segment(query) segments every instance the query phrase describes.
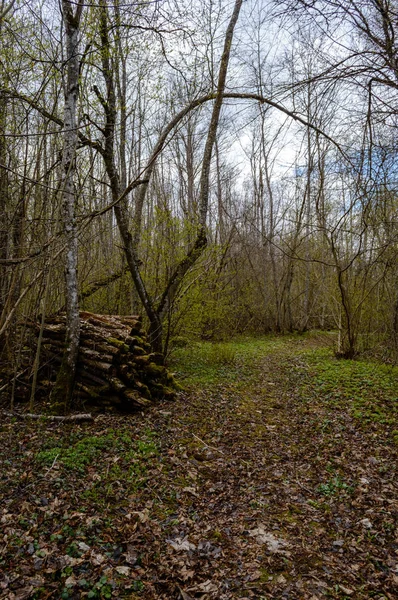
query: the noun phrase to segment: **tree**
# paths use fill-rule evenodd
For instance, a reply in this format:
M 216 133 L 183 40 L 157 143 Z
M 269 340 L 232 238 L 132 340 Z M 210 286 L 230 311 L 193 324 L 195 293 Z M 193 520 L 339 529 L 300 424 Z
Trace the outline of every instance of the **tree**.
M 80 333 L 80 323 L 78 297 L 78 279 L 77 275 L 78 261 L 78 239 L 76 219 L 76 205 L 77 201 L 75 191 L 76 152 L 78 140 L 77 127 L 77 105 L 79 93 L 79 27 L 84 5 L 83 0 L 79 0 L 77 6 L 70 0 L 63 0 L 62 7 L 66 41 L 66 75 L 64 85 L 65 104 L 64 109 L 64 143 L 62 157 L 62 178 L 61 182 L 63 217 L 63 225 L 66 244 L 65 270 L 67 327 L 66 332 L 65 348 L 62 361 L 51 396 L 51 401 L 54 411 L 68 413 L 72 396 L 79 347 Z
M 235 4 L 225 36 L 224 49 L 221 57 L 217 88 L 203 156 L 198 204 L 199 208 L 199 219 L 196 236 L 186 256 L 173 270 L 156 307 L 148 292 L 140 271 L 140 263 L 135 242 L 137 241 L 130 231 L 126 200 L 128 187 L 123 189 L 117 166 L 115 150 L 115 130 L 117 119 L 115 77 L 111 62 L 108 9 L 104 1 L 100 0 L 100 27 L 102 74 L 105 82 L 106 97 L 103 96 L 98 88 L 94 89 L 105 115 L 104 136 L 104 146 L 101 150 L 110 184 L 115 215 L 122 240 L 128 266 L 137 291 L 150 322 L 149 334 L 154 350 L 162 352 L 162 321 L 185 275 L 202 253 L 207 243 L 206 232 L 209 195 L 209 186 L 210 166 L 224 94 L 233 34 L 243 0 L 236 0 Z M 157 149 L 144 172 L 144 184 L 138 194 L 136 201 L 136 213 L 138 217 L 144 203 L 146 189 L 154 167 L 154 162 L 159 151 Z M 173 120 L 167 130 L 171 130 L 174 125 Z M 161 148 L 165 139 L 162 135 L 161 142 Z

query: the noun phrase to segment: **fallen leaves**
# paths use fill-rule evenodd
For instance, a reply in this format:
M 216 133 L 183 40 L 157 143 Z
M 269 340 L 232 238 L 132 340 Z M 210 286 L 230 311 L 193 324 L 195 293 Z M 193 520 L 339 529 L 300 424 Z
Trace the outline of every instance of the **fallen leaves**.
M 167 539 L 166 542 L 169 545 L 175 550 L 178 552 L 195 550 L 196 549 L 196 545 L 192 543 L 186 538 L 183 539 L 179 538 L 175 538 L 174 540 L 170 539 Z
M 282 347 L 241 370 L 242 382 L 217 384 L 186 394 L 174 402 L 133 417 L 99 417 L 94 425 L 81 426 L 20 422 L 7 424 L 2 452 L 0 532 L 0 596 L 1 600 L 45 599 L 74 598 L 142 598 L 146 600 L 212 600 L 293 598 L 297 600 L 350 597 L 361 600 L 378 595 L 394 599 L 398 585 L 396 450 L 375 431 L 359 431 L 345 405 L 329 407 L 310 387 L 311 379 L 304 354 L 296 361 L 293 348 Z M 38 451 L 75 446 L 83 436 L 97 438 L 95 458 L 78 473 L 58 460 L 51 470 L 34 462 Z M 142 449 L 139 457 L 129 449 L 139 439 Z M 305 399 L 298 394 L 303 381 L 308 382 Z M 98 438 L 112 441 L 98 447 Z M 154 453 L 154 438 L 160 450 Z
M 264 526 L 261 525 L 249 532 L 250 536 L 255 538 L 256 542 L 259 544 L 265 544 L 268 550 L 272 553 L 277 553 L 288 554 L 284 549 L 290 545 L 284 540 L 280 538 L 278 538 L 274 535 L 266 530 Z

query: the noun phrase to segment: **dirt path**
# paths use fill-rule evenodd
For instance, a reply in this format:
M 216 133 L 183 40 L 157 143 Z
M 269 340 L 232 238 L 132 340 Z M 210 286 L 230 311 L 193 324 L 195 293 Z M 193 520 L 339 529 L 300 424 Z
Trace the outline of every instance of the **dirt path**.
M 8 578 L 3 579 L 3 598 L 81 598 L 213 599 L 226 600 L 237 598 L 319 600 L 323 598 L 398 599 L 398 565 L 396 448 L 383 434 L 383 426 L 361 425 L 345 402 L 327 402 L 319 395 L 306 354 L 311 348 L 300 343 L 278 345 L 260 355 L 255 363 L 238 365 L 230 379 L 181 394 L 177 401 L 133 418 L 101 417 L 91 429 L 76 426 L 66 429 L 45 425 L 9 424 L 8 456 L 17 477 L 8 474 L 8 495 L 3 513 L 3 566 Z M 45 430 L 48 437 L 80 440 L 84 435 L 117 440 L 94 451 L 80 475 L 60 462 L 37 467 L 37 453 Z M 26 527 L 16 525 L 15 517 L 28 520 L 34 505 L 39 516 Z M 137 446 L 133 457 L 126 432 L 133 428 Z M 22 454 L 13 452 L 15 435 L 24 446 Z M 19 475 L 25 473 L 25 482 L 22 486 Z

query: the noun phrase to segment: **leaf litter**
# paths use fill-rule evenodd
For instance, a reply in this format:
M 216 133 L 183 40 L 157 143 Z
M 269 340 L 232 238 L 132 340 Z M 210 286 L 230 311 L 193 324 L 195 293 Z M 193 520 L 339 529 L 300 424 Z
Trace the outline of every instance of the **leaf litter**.
M 348 403 L 330 405 L 313 386 L 305 343 L 275 346 L 248 365 L 237 366 L 237 377 L 186 390 L 178 399 L 134 416 L 101 415 L 88 425 L 14 422 L 8 417 L 2 421 L 0 532 L 0 598 L 9 600 L 103 598 L 184 599 L 250 599 L 319 600 L 323 598 L 390 599 L 398 598 L 398 556 L 397 449 L 380 423 L 363 424 L 354 418 Z

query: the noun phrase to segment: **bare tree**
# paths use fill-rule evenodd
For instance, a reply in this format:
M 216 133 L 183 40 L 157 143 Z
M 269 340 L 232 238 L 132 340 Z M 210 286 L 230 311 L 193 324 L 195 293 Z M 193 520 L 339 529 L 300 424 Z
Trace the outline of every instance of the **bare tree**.
M 83 0 L 79 0 L 77 6 L 70 0 L 63 0 L 62 5 L 66 42 L 66 76 L 65 85 L 64 132 L 64 144 L 62 158 L 62 183 L 61 187 L 63 200 L 63 224 L 66 243 L 66 259 L 65 270 L 67 326 L 65 346 L 62 362 L 51 396 L 51 402 L 54 411 L 68 413 L 72 396 L 79 347 L 80 333 L 80 324 L 78 298 L 78 279 L 77 275 L 78 261 L 78 240 L 76 218 L 75 171 L 76 152 L 78 140 L 77 129 L 77 106 L 79 91 L 79 26 L 84 4 Z

